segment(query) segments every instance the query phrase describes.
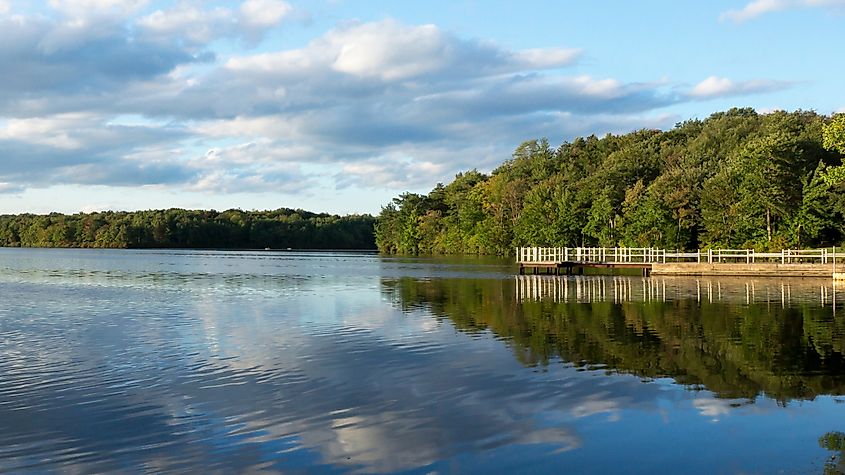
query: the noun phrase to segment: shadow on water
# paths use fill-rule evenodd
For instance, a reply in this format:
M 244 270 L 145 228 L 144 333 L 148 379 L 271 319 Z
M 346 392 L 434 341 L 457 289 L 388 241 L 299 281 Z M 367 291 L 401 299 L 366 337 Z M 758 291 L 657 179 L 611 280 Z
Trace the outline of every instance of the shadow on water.
M 427 308 L 439 318 L 448 319 L 460 332 L 475 333 L 489 330 L 509 342 L 517 359 L 525 365 L 542 367 L 559 361 L 585 369 L 600 369 L 647 378 L 669 377 L 688 387 L 709 389 L 722 398 L 755 398 L 763 393 L 783 404 L 795 399 L 812 399 L 819 395 L 845 395 L 845 289 L 834 289 L 830 281 L 650 278 L 604 277 L 557 277 L 521 276 L 513 280 L 452 279 L 422 280 L 407 278 L 382 280 L 383 291 L 402 309 Z

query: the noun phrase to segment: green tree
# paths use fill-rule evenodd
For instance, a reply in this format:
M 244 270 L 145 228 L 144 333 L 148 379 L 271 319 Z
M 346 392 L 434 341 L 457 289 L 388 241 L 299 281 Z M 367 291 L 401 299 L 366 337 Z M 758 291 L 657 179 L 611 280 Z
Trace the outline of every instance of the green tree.
M 825 163 L 820 162 L 813 174 L 804 180 L 801 206 L 793 221 L 794 245 L 804 246 L 812 242 L 818 242 L 819 237 L 825 234 L 829 234 L 835 230 L 837 222 L 834 212 L 828 185 L 824 179 L 826 171 Z
M 823 146 L 828 149 L 837 152 L 841 154 L 845 154 L 845 113 L 841 113 L 836 115 L 824 126 L 823 133 Z M 834 186 L 845 182 L 845 165 L 836 166 L 828 169 L 825 175 L 825 180 L 828 185 Z
M 845 154 L 845 113 L 840 113 L 834 115 L 830 121 L 823 127 L 823 146 L 828 149 L 836 151 L 842 154 Z

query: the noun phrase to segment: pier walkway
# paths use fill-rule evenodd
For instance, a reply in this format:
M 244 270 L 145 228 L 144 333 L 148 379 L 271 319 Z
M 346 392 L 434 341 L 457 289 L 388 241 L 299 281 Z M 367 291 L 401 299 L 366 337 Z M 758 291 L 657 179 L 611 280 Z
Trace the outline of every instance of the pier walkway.
M 706 275 L 832 277 L 842 275 L 836 269 L 845 270 L 845 253 L 837 253 L 835 248 L 801 250 L 785 249 L 779 252 L 757 252 L 752 249 L 713 249 L 688 252 L 670 251 L 655 248 L 543 247 L 521 247 L 516 249 L 516 258 L 520 274 L 532 273 L 561 274 L 583 274 L 584 268 L 607 268 L 611 269 L 630 268 L 641 269 L 644 275 Z

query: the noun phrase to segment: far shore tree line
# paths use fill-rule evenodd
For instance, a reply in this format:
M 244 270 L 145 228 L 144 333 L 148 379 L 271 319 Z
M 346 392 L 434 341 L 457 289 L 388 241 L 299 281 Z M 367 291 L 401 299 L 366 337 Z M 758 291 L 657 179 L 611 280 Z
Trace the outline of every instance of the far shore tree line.
M 0 215 L 0 246 L 15 247 L 144 248 L 216 248 L 239 249 L 375 249 L 373 231 L 375 218 L 369 215 L 357 215 L 341 216 L 288 209 L 269 211 L 244 211 L 236 209 L 221 212 L 201 210 L 168 209 L 131 212 L 102 212 L 67 215 L 55 213 L 44 215 L 25 214 L 15 215 Z
M 488 254 L 511 255 L 518 246 L 628 246 L 689 250 L 711 248 L 745 248 L 772 250 L 840 245 L 845 237 L 845 114 L 826 116 L 810 111 L 759 113 L 749 108 L 736 108 L 699 120 L 688 120 L 667 131 L 641 130 L 622 135 L 588 136 L 552 148 L 546 139 L 526 141 L 518 147 L 510 159 L 487 175 L 474 170 L 458 174 L 450 184 L 437 186 L 427 194 L 404 193 L 382 208 L 376 226 L 376 243 L 381 252 L 416 254 Z

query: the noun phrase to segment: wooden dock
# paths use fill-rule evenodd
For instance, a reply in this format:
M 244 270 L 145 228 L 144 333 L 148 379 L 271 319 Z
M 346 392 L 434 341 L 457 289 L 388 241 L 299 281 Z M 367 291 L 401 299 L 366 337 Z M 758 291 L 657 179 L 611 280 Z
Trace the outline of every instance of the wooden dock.
M 843 278 L 836 268 L 845 269 L 845 254 L 836 252 L 836 248 L 803 250 L 785 249 L 779 252 L 757 252 L 751 249 L 713 249 L 688 252 L 671 251 L 653 248 L 599 248 L 581 247 L 571 248 L 549 247 L 523 247 L 515 249 L 520 276 L 528 273 L 562 275 L 583 274 L 586 268 L 611 269 L 640 269 L 643 275 L 732 276 L 778 276 Z

